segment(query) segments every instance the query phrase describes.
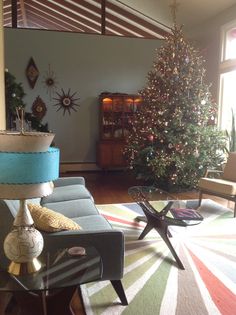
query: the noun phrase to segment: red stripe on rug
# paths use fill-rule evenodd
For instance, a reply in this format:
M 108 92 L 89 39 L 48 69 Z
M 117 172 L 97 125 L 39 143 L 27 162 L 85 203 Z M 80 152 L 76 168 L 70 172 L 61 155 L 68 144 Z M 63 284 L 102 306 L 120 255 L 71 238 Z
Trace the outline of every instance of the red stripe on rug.
M 141 224 L 138 222 L 132 221 L 128 221 L 123 219 L 117 218 L 107 215 L 103 214 L 103 215 L 108 221 L 112 222 L 112 221 L 114 222 L 123 223 L 133 227 L 133 226 L 138 227 L 143 227 L 143 224 Z
M 229 315 L 236 314 L 236 297 L 216 276 L 199 260 L 197 256 L 196 256 L 189 250 L 192 258 L 207 288 L 209 293 L 211 296 L 213 301 L 220 311 L 222 315 Z

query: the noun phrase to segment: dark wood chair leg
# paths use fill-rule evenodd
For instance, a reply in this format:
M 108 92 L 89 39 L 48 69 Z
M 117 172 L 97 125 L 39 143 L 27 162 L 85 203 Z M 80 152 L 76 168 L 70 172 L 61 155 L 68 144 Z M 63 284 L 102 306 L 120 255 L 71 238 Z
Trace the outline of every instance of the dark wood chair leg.
M 17 302 L 15 298 L 13 297 L 15 296 L 11 296 L 11 297 L 5 309 L 5 314 L 11 313 L 14 308 L 17 304 Z
M 113 287 L 121 301 L 121 304 L 124 305 L 128 305 L 128 303 L 123 287 L 121 280 L 111 280 L 111 283 Z
M 198 207 L 202 206 L 201 205 L 202 200 L 202 196 L 203 194 L 201 190 L 199 193 L 199 202 Z

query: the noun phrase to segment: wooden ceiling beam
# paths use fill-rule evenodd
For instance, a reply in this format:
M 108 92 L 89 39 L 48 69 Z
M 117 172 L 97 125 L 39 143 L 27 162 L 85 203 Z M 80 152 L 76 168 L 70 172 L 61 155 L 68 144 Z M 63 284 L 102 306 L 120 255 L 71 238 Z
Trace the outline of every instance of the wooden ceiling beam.
M 66 3 L 65 5 L 65 1 L 61 0 L 57 0 L 58 3 L 62 4 L 76 12 L 79 7 L 76 4 L 78 3 L 83 7 L 90 11 L 97 14 L 97 15 L 101 15 L 101 2 L 102 1 L 104 0 L 100 0 L 99 1 L 98 3 L 100 6 L 96 6 L 90 3 L 85 0 L 80 0 L 70 1 L 74 3 Z
M 154 24 L 149 22 L 145 18 L 142 18 L 128 11 L 123 8 L 108 1 L 106 3 L 106 8 L 109 9 L 115 13 L 117 13 L 122 16 L 131 21 L 148 29 L 149 30 L 162 36 L 165 36 L 169 33 L 160 27 Z M 93 0 L 98 3 L 101 1 L 99 0 Z M 156 23 L 158 23 L 157 20 Z
M 31 13 L 28 14 L 28 24 L 31 25 L 35 24 L 39 25 L 44 28 L 47 29 L 56 30 L 65 31 L 69 31 L 69 29 L 64 28 L 63 25 L 59 25 L 58 23 L 54 23 L 54 21 L 53 20 L 49 20 L 42 15 L 41 15 L 39 20 L 38 16 L 31 12 Z
M 19 0 L 21 13 L 23 20 L 23 25 L 26 29 L 27 25 L 27 20 L 26 16 L 25 7 L 24 0 Z
M 41 9 L 39 6 L 34 5 L 34 7 L 32 7 L 27 4 L 26 6 L 27 12 L 31 13 L 32 12 L 38 15 L 39 17 L 41 14 L 45 14 L 44 15 L 47 19 L 54 20 L 54 21 L 64 25 L 64 27 L 70 28 L 77 32 L 82 31 L 84 32 L 84 30 L 83 26 L 78 23 L 76 23 L 73 21 L 68 21 L 64 22 L 62 19 L 62 16 L 56 12 L 52 13 L 53 12 L 49 9 L 45 9 L 43 13 Z
M 56 13 L 60 15 L 60 19 L 62 20 L 63 18 L 67 17 L 67 22 L 69 23 L 73 22 L 78 24 L 80 26 L 78 27 L 83 27 L 88 32 L 93 33 L 91 32 L 99 33 L 100 31 L 100 21 L 98 17 L 99 23 L 99 25 L 93 22 L 95 21 L 94 17 L 93 20 L 88 20 L 82 17 L 78 17 L 78 15 L 71 13 L 73 12 L 68 11 L 68 12 L 59 6 L 49 2 L 48 4 L 47 2 L 47 12 L 51 11 L 51 15 L 53 15 Z M 45 6 L 42 5 L 38 3 L 38 9 L 39 7 L 42 11 L 46 10 Z M 26 1 L 33 7 L 37 4 L 31 0 Z
M 77 16 L 77 19 L 81 17 L 76 14 L 77 13 L 81 15 L 86 17 L 90 20 L 97 21 L 95 22 L 101 23 L 101 9 L 99 9 L 99 12 L 95 11 L 94 10 L 89 12 L 89 11 L 86 10 L 71 3 L 67 2 L 66 1 L 66 4 L 64 0 L 56 0 L 58 9 L 62 10 L 67 13 L 65 14 L 69 16 L 72 14 Z M 60 7 L 63 6 L 64 8 Z M 70 12 L 73 11 L 74 13 Z M 81 4 L 80 1 L 79 3 Z M 93 14 L 96 13 L 98 14 Z M 87 9 L 87 6 L 86 7 Z
M 159 34 L 157 35 L 165 36 L 169 33 L 160 27 L 149 22 L 144 18 L 138 17 L 138 16 L 127 11 L 109 2 L 108 7 L 112 9 L 116 12 L 121 14 L 125 17 L 132 20 L 134 22 L 138 25 L 140 25 L 155 33 Z
M 111 35 L 122 36 L 133 37 L 135 36 L 130 30 L 126 29 L 121 29 L 121 28 L 109 23 L 106 23 L 106 35 L 109 34 L 109 35 L 113 34 Z
M 101 4 L 101 9 L 97 10 L 96 11 L 97 14 L 99 11 L 100 17 L 95 16 L 90 14 L 89 12 L 70 3 L 66 3 L 66 6 L 69 9 L 79 13 L 84 16 L 85 16 L 91 20 L 92 19 L 101 24 L 101 33 L 105 35 L 105 26 L 112 28 L 119 28 L 119 25 L 123 26 L 124 27 L 120 27 L 119 33 L 122 33 L 121 34 L 125 32 L 124 28 L 126 28 L 126 30 L 129 34 L 130 35 L 134 36 L 134 33 L 136 33 L 143 37 L 150 36 L 150 34 L 122 19 L 110 13 L 106 12 L 106 8 L 108 3 L 108 1 L 104 0 L 99 0 L 98 4 Z M 62 5 L 65 5 L 65 4 L 64 0 L 57 0 L 57 4 L 58 3 Z M 111 23 L 109 24 L 107 20 L 108 19 L 109 19 L 114 22 L 118 24 L 118 25 L 114 26 L 115 25 Z M 88 8 L 87 3 L 86 5 L 83 1 L 83 5 L 85 5 L 87 9 Z M 69 15 L 72 13 L 68 10 L 67 15 Z M 79 3 L 82 5 L 82 2 Z M 81 17 L 76 17 L 79 18 Z
M 3 5 L 4 7 L 9 6 L 11 6 L 11 0 L 3 0 Z
M 35 19 L 38 19 L 37 23 L 40 25 L 40 16 L 43 15 L 44 19 L 44 27 L 50 30 L 50 27 L 46 27 L 46 20 L 53 23 L 53 25 L 63 25 L 63 29 L 68 29 L 74 32 L 96 33 L 122 36 L 152 38 L 156 38 L 167 35 L 167 32 L 154 23 L 147 21 L 145 16 L 141 17 L 142 12 L 133 13 L 130 7 L 127 6 L 128 10 L 108 0 L 93 0 L 95 4 L 88 2 L 85 0 L 72 0 L 68 2 L 64 0 L 59 0 L 52 2 L 44 0 L 37 1 L 31 0 L 4 0 L 3 4 L 4 22 L 4 26 L 8 21 L 10 15 L 12 19 L 12 27 L 16 27 L 19 26 L 19 19 L 22 15 L 21 25 L 24 27 L 30 27 L 28 14 L 34 14 L 34 23 L 36 23 Z M 9 12 L 14 5 L 14 12 Z
M 3 15 L 4 21 L 7 19 L 11 19 L 11 12 L 7 12 Z
M 11 13 L 11 6 L 9 6 L 5 7 L 7 6 L 3 7 L 3 14 L 6 13 Z
M 123 20 L 120 18 L 116 16 L 111 14 L 112 13 L 106 13 L 106 26 L 109 27 L 113 27 L 111 26 L 115 24 L 111 23 L 114 22 L 123 27 L 120 27 L 121 30 L 125 28 L 128 31 L 134 36 L 134 33 L 139 34 L 140 37 L 144 37 L 149 36 L 151 35 L 147 32 L 139 28 L 128 22 Z

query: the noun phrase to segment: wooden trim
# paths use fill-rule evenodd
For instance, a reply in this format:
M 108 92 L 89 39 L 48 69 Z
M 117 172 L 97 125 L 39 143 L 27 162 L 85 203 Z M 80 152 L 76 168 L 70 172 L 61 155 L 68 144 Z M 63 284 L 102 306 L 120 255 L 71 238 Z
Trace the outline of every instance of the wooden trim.
M 158 35 L 165 36 L 169 33 L 165 31 L 161 28 L 151 23 L 150 23 L 144 19 L 139 17 L 112 3 L 108 3 L 106 7 L 121 15 L 127 18 L 136 23 L 137 23 L 137 28 L 139 24 L 140 25 L 148 29 L 153 32 L 157 33 Z
M 52 25 L 54 31 L 78 32 L 90 34 L 97 34 L 119 36 L 124 36 L 132 38 L 144 38 L 163 39 L 167 32 L 164 24 L 162 29 L 161 23 L 150 18 L 138 11 L 126 5 L 119 1 L 113 3 L 108 0 L 94 0 L 90 3 L 85 0 L 73 0 L 69 2 L 63 0 L 49 1 L 18 0 L 4 0 L 4 26 L 9 26 L 9 17 L 13 28 L 30 28 L 34 27 L 50 30 Z
M 101 34 L 104 35 L 106 34 L 106 0 L 101 0 Z
M 55 30 L 55 29 L 60 31 L 64 31 L 66 29 L 62 26 L 64 25 L 60 25 L 59 23 L 60 22 L 56 23 L 52 20 L 50 21 L 47 19 L 42 15 L 41 16 L 39 21 L 37 14 L 36 16 L 33 12 L 30 13 L 28 13 L 28 18 L 29 22 L 28 22 L 31 27 L 39 27 L 45 29 Z
M 119 27 L 121 34 L 124 33 L 124 34 L 128 32 L 129 34 L 133 34 L 133 36 L 135 32 L 137 34 L 141 37 L 151 36 L 150 35 L 150 33 L 139 28 L 139 27 L 132 24 L 126 21 L 125 21 L 118 17 L 107 12 L 106 14 L 106 18 L 109 19 L 110 19 L 110 21 L 106 21 L 106 27 L 110 27 L 113 28 L 116 26 L 111 22 L 114 22 L 123 27 Z
M 24 27 L 28 27 L 27 23 L 27 19 L 26 15 L 25 6 L 24 0 L 19 0 L 20 4 L 20 8 L 23 21 L 23 25 Z
M 78 27 L 78 24 L 73 22 L 67 23 L 63 22 L 60 15 L 55 12 L 53 14 L 55 18 L 51 18 L 47 13 L 50 13 L 50 9 L 49 12 L 46 10 L 45 9 L 45 13 L 43 13 L 35 7 L 31 12 L 31 9 L 27 9 L 28 15 L 28 17 L 29 23 L 31 19 L 40 26 L 41 22 L 41 18 L 42 18 L 46 21 L 50 21 L 48 22 L 53 23 L 56 25 L 59 24 L 61 29 L 72 30 L 70 31 L 79 32 L 77 31 L 83 32 L 83 30 L 82 29 Z M 28 8 L 28 4 L 26 7 Z M 39 18 L 40 15 L 40 20 Z
M 140 12 L 140 13 L 136 10 L 128 6 L 127 7 L 135 11 L 141 15 L 141 14 L 145 17 L 143 18 L 138 16 L 111 2 L 107 1 L 106 5 L 106 9 L 107 8 L 114 12 L 119 14 L 124 17 L 137 24 L 137 28 L 139 24 L 140 25 L 146 28 L 151 31 L 156 33 L 161 36 L 165 36 L 169 34 L 168 32 L 164 30 L 159 26 L 155 25 L 154 23 L 159 23 L 160 25 L 162 24 L 157 21 L 153 20 L 153 23 L 148 22 L 145 18 L 151 19 L 150 18 Z M 101 1 L 99 0 L 93 0 L 98 3 Z M 169 27 L 164 25 L 162 26 L 169 29 Z M 106 15 L 108 18 L 108 11 Z M 125 8 L 125 6 L 127 5 L 123 4 Z M 111 16 L 115 16 L 114 14 Z M 122 23 L 123 25 L 123 21 L 122 19 Z M 149 35 L 150 37 L 150 32 Z
M 93 13 L 90 13 L 88 11 L 81 8 L 72 3 L 66 2 L 66 4 L 65 5 L 65 0 L 56 0 L 56 2 L 71 10 L 75 12 L 83 11 L 93 15 L 96 16 L 96 15 L 92 14 L 94 13 L 98 14 L 100 17 L 101 13 L 101 8 L 98 7 L 88 3 L 87 1 L 81 0 L 74 1 L 75 3 L 79 3 L 82 7 L 84 7 L 90 11 Z M 99 0 L 98 4 L 100 5 L 103 0 Z M 70 13 L 69 11 L 68 13 Z
M 17 0 L 11 0 L 11 5 L 12 21 L 12 28 L 17 28 Z
M 76 27 L 76 23 L 77 25 L 77 32 L 81 29 L 84 31 L 91 33 L 94 32 L 100 32 L 100 28 L 99 23 L 100 25 L 100 20 L 97 16 L 96 18 L 94 15 L 92 20 L 88 20 L 82 17 L 79 17 L 75 14 L 69 11 L 68 12 L 66 11 L 62 8 L 52 3 L 48 3 L 47 6 L 47 10 L 43 5 L 39 4 L 37 6 L 38 9 L 44 11 L 48 10 L 47 11 L 47 13 L 53 15 L 57 12 L 57 16 L 60 16 L 60 20 L 62 20 L 64 16 L 68 16 L 66 23 L 71 24 Z M 30 7 L 31 12 L 33 12 L 36 5 L 32 0 L 29 0 L 28 3 L 29 3 L 31 8 Z M 54 18 L 50 17 L 51 21 L 54 20 L 52 19 Z M 58 0 L 58 3 L 62 1 Z M 98 21 L 95 24 L 94 21 Z M 38 24 L 40 24 L 39 21 Z

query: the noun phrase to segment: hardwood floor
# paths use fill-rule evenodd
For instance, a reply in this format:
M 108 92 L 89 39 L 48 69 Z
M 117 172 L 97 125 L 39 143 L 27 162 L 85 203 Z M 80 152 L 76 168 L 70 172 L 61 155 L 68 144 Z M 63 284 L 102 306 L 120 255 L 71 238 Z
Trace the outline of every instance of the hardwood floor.
M 133 202 L 131 198 L 128 194 L 128 188 L 134 185 L 145 185 L 145 183 L 140 180 L 135 179 L 133 174 L 127 171 L 108 171 L 106 172 L 88 172 L 74 173 L 62 174 L 62 176 L 84 176 L 86 183 L 86 185 L 90 191 L 94 198 L 96 204 L 118 203 Z M 177 193 L 171 193 L 177 198 L 181 200 L 198 199 L 198 195 L 199 195 L 197 190 L 194 190 Z M 215 196 L 205 195 L 202 197 L 211 199 L 225 206 L 229 207 L 233 209 L 233 203 L 227 201 L 221 198 Z
M 73 173 L 73 172 L 61 174 L 62 177 L 69 176 L 83 176 L 85 179 L 87 187 L 93 196 L 96 204 L 120 203 L 131 202 L 132 201 L 127 192 L 129 187 L 135 185 L 140 185 L 144 184 L 140 181 L 137 181 L 130 172 L 122 171 L 109 171 L 105 172 L 79 172 Z M 85 315 L 80 299 L 79 294 L 75 294 L 72 301 L 72 305 L 75 315 Z M 178 199 L 198 199 L 198 191 L 191 191 L 189 192 L 184 192 L 175 194 Z M 9 293 L 0 293 L 0 315 L 4 314 L 4 310 L 7 303 L 10 297 Z M 231 208 L 234 206 L 227 201 L 217 197 L 209 196 L 204 195 L 204 198 L 209 198 L 215 201 Z M 6 313 L 9 315 L 18 315 L 19 311 L 15 305 L 10 313 Z M 54 314 L 57 315 L 64 315 L 62 314 Z M 55 315 L 53 314 L 47 314 L 50 315 Z

